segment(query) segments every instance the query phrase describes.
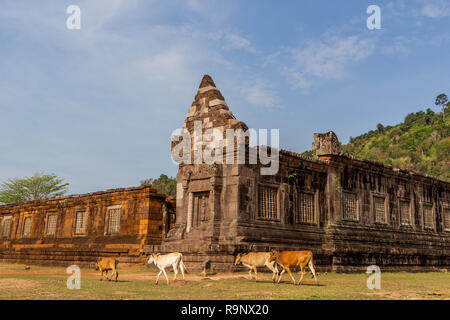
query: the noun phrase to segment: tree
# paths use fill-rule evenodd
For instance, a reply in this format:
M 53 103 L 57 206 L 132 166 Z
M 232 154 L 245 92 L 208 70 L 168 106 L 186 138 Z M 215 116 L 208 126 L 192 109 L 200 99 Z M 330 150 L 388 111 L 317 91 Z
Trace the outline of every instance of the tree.
M 64 195 L 68 190 L 69 183 L 63 183 L 65 179 L 61 179 L 56 176 L 57 175 L 51 174 L 50 175 L 37 173 L 30 177 L 18 178 L 11 178 L 0 185 L 0 203 L 7 204 L 16 204 L 29 201 L 40 200 Z
M 383 133 L 385 129 L 385 127 L 380 123 L 378 123 L 377 126 L 377 130 L 381 133 Z
M 426 124 L 431 125 L 433 124 L 433 120 L 435 113 L 429 108 L 427 108 L 426 111 L 426 115 L 425 120 Z
M 176 179 L 175 179 L 164 174 L 161 174 L 159 178 L 156 179 L 152 178 L 147 179 L 143 180 L 140 182 L 141 186 L 149 186 L 157 189 L 158 192 L 164 194 L 168 196 L 176 196 Z
M 140 185 L 143 186 L 148 187 L 152 187 L 152 185 L 155 179 L 151 178 L 148 179 L 142 180 L 141 179 Z
M 443 93 L 443 94 L 438 95 L 435 102 L 435 105 L 440 106 L 441 106 L 443 114 L 443 119 L 445 119 L 445 109 L 448 105 L 449 102 L 448 99 L 447 95 Z

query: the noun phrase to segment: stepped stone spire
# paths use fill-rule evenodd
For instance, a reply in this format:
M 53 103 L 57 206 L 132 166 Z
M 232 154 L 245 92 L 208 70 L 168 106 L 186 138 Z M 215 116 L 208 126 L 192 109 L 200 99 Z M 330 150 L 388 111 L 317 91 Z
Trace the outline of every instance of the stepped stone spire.
M 191 147 L 192 160 L 199 151 L 199 139 L 203 151 L 209 141 L 217 141 L 217 130 L 222 133 L 224 141 L 226 141 L 227 133 L 227 129 L 241 129 L 246 132 L 248 128 L 244 122 L 238 121 L 229 109 L 224 97 L 216 86 L 212 78 L 208 75 L 204 75 L 198 89 L 194 100 L 188 112 L 184 122 L 183 128 L 187 130 L 190 136 L 192 142 Z M 172 138 L 172 151 L 182 137 L 180 136 Z
M 208 75 L 204 75 L 201 83 L 199 87 L 200 88 L 204 88 L 209 86 L 216 87 L 216 86 L 212 78 Z
M 217 128 L 223 131 L 229 128 L 236 128 L 241 127 L 244 129 L 248 129 L 244 123 L 237 120 L 229 109 L 227 104 L 219 89 L 216 86 L 210 75 L 204 75 L 201 82 L 194 100 L 185 119 L 184 126 L 188 131 L 192 132 L 193 130 L 195 121 L 202 121 L 202 126 L 203 130 L 214 128 Z

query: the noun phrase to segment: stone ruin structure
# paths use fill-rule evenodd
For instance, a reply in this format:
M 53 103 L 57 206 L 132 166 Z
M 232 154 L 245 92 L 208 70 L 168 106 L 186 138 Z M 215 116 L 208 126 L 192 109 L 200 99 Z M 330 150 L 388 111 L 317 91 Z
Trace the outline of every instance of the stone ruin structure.
M 450 183 L 445 180 L 340 153 L 338 139 L 332 131 L 325 134 L 315 134 L 313 146 L 314 158 L 279 149 L 279 169 L 276 175 L 262 175 L 260 169 L 264 165 L 247 163 L 243 164 L 180 164 L 177 177 L 176 223 L 161 245 L 149 245 L 144 247 L 145 253 L 183 251 L 188 265 L 200 268 L 203 261 L 209 259 L 217 270 L 233 270 L 234 257 L 238 252 L 257 251 L 266 251 L 272 248 L 292 250 L 312 250 L 319 269 L 339 271 L 361 271 L 373 264 L 380 266 L 382 270 L 436 270 L 450 267 Z M 194 122 L 201 123 L 203 134 L 207 129 L 216 128 L 225 135 L 225 129 L 248 129 L 245 124 L 234 117 L 223 97 L 211 78 L 205 75 L 185 120 L 184 127 L 194 141 Z M 250 151 L 247 139 L 245 151 Z M 171 147 L 178 145 L 176 140 Z
M 201 270 L 207 260 L 215 270 L 235 270 L 234 257 L 238 252 L 278 250 L 312 250 L 318 269 L 342 272 L 366 270 L 369 265 L 376 264 L 384 271 L 393 270 L 425 271 L 450 268 L 450 182 L 437 178 L 340 153 L 338 137 L 332 132 L 314 135 L 313 158 L 292 152 L 263 147 L 250 147 L 248 138 L 244 138 L 245 164 L 198 163 L 180 163 L 177 178 L 177 192 L 176 201 L 159 194 L 153 188 L 145 187 L 111 190 L 89 194 L 63 197 L 17 205 L 0 206 L 0 261 L 30 263 L 67 265 L 74 264 L 90 264 L 100 256 L 118 256 L 121 262 L 145 262 L 145 254 L 153 252 L 165 253 L 176 251 L 183 252 L 188 269 Z M 227 129 L 248 131 L 246 124 L 236 119 L 211 77 L 204 76 L 184 123 L 186 136 L 173 139 L 172 148 L 178 153 L 177 147 L 186 137 L 195 142 L 196 136 L 214 128 L 224 136 Z M 272 154 L 280 154 L 276 164 L 279 169 L 276 174 L 264 175 L 261 170 L 268 165 L 252 162 L 252 151 L 258 153 L 265 148 Z M 193 159 L 208 147 L 203 141 L 193 144 L 187 153 Z M 239 160 L 237 137 L 226 141 L 233 147 L 223 155 Z
M 81 266 L 90 266 L 100 257 L 114 256 L 119 258 L 120 263 L 142 263 L 145 259 L 142 255 L 142 249 L 144 245 L 160 243 L 174 222 L 174 212 L 175 204 L 174 200 L 157 193 L 155 189 L 148 187 L 138 187 L 134 188 L 116 189 L 87 194 L 67 196 L 15 205 L 0 206 L 0 262 L 70 266 L 74 264 Z

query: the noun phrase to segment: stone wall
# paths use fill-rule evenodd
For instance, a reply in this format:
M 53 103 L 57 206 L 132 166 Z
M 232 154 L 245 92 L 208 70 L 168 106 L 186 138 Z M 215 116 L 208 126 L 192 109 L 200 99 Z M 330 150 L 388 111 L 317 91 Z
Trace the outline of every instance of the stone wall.
M 408 171 L 404 171 L 378 163 L 342 155 L 329 155 L 325 157 L 309 158 L 290 152 L 281 151 L 279 174 L 272 176 L 248 175 L 246 184 L 251 186 L 247 197 L 241 197 L 238 225 L 238 234 L 242 235 L 241 243 L 259 244 L 261 250 L 275 247 L 282 250 L 299 250 L 308 249 L 313 251 L 318 265 L 328 270 L 343 271 L 360 271 L 372 264 L 377 264 L 384 270 L 436 270 L 450 267 L 450 226 L 448 222 L 450 213 L 450 187 L 447 181 Z M 261 201 L 258 197 L 258 190 L 261 186 L 274 188 L 277 202 L 276 218 L 267 219 L 259 217 Z
M 0 262 L 16 262 L 33 264 L 64 265 L 76 264 L 81 265 L 91 265 L 98 257 L 107 256 L 117 256 L 122 263 L 143 262 L 142 249 L 144 245 L 161 243 L 162 239 L 174 223 L 174 200 L 157 193 L 155 189 L 148 187 L 117 189 L 94 193 L 62 197 L 16 205 L 0 206 Z
M 450 264 L 450 188 L 450 182 L 411 171 L 402 170 L 375 162 L 342 155 L 334 155 L 329 158 L 330 189 L 336 190 L 331 198 L 330 221 L 327 231 L 334 255 L 333 268 L 337 270 L 346 270 L 357 269 L 360 265 L 376 264 L 388 270 L 434 270 L 448 268 Z M 346 201 L 345 194 L 355 194 L 357 198 L 357 217 L 355 221 L 345 218 L 344 207 Z

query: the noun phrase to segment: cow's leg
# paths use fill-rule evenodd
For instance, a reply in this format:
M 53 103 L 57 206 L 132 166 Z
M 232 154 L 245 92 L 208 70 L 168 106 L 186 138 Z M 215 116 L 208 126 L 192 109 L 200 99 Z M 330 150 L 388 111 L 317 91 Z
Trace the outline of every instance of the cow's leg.
M 275 278 L 274 280 L 275 282 L 276 278 L 279 274 L 279 272 L 278 267 L 276 262 L 274 261 L 272 266 L 274 270 L 274 272 L 275 272 L 273 277 Z
M 278 271 L 276 267 L 277 266 L 273 264 L 275 263 L 273 262 L 266 261 L 265 265 L 273 272 L 272 281 L 275 282 L 275 278 L 278 273 Z
M 113 274 L 112 272 L 111 279 L 115 278 L 114 279 L 116 283 L 117 282 L 118 274 L 117 270 L 114 266 L 113 270 Z
M 157 284 L 158 284 L 159 278 L 162 273 L 162 272 L 161 268 L 160 271 L 157 276 L 156 283 Z
M 248 268 L 249 268 L 249 272 L 250 280 L 254 279 L 253 278 L 252 273 L 251 275 L 252 271 L 252 266 L 251 266 L 247 264 L 243 263 L 244 266 Z
M 304 263 L 300 264 L 301 270 L 301 277 L 298 282 L 297 284 L 300 285 L 304 277 L 304 276 L 306 273 L 305 268 L 306 270 L 306 264 L 302 264 Z
M 115 269 L 113 269 L 115 268 L 111 269 L 111 274 L 108 280 L 109 281 L 111 281 L 112 280 L 114 275 L 115 275 Z
M 112 269 L 108 269 L 106 272 L 106 279 L 108 279 L 108 281 L 111 281 L 113 274 L 113 270 Z M 110 272 L 111 270 L 111 275 L 108 277 L 109 270 Z
M 288 266 L 284 266 L 285 269 L 290 276 L 295 286 L 295 283 L 296 285 L 295 279 L 292 274 Z
M 178 270 L 178 268 L 177 263 L 175 263 L 172 265 L 174 273 L 174 278 L 173 280 L 175 281 L 177 276 Z
M 100 281 L 103 281 L 103 276 L 104 270 L 100 270 L 101 272 L 101 277 Z
M 314 277 L 316 285 L 318 286 L 319 285 L 316 276 L 315 268 L 313 263 L 313 259 L 311 258 L 308 264 L 309 267 Z
M 162 270 L 165 277 L 166 277 L 167 285 L 169 285 L 169 279 L 166 272 L 164 268 Z
M 256 265 L 253 265 L 253 269 L 255 273 L 255 281 L 257 281 L 257 269 Z
M 183 280 L 185 279 L 184 270 L 184 265 L 182 259 L 180 262 L 180 269 L 182 274 Z
M 280 274 L 279 273 L 279 277 L 277 283 L 280 283 L 282 276 L 286 271 L 284 267 L 285 266 L 282 266 L 282 270 Z
M 111 276 L 112 281 L 113 279 L 114 277 L 114 279 L 117 283 L 117 270 L 115 266 L 113 268 L 113 272 Z

